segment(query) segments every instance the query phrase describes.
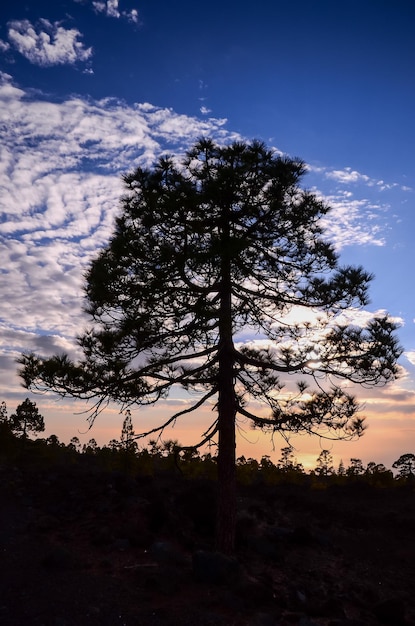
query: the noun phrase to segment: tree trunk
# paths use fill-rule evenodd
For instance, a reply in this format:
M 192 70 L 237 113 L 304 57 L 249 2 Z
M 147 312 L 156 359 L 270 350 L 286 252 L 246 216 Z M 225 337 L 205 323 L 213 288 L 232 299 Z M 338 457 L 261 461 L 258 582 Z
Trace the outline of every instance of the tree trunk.
M 216 546 L 219 551 L 226 554 L 232 554 L 234 550 L 236 517 L 236 470 L 235 466 L 236 448 L 235 425 L 236 410 L 234 393 L 233 374 L 233 361 L 232 356 L 227 354 L 226 349 L 220 360 L 220 383 L 218 405 L 219 449 L 218 450 L 218 494 L 217 513 Z
M 232 554 L 234 550 L 235 540 L 236 510 L 236 438 L 235 434 L 236 404 L 234 382 L 234 368 L 235 362 L 232 327 L 232 300 L 230 263 L 227 254 L 228 248 L 225 242 L 224 253 L 221 266 L 221 282 L 219 328 L 219 364 L 218 387 L 218 493 L 216 539 L 216 549 L 225 554 Z M 228 230 L 228 223 L 225 219 L 225 231 Z

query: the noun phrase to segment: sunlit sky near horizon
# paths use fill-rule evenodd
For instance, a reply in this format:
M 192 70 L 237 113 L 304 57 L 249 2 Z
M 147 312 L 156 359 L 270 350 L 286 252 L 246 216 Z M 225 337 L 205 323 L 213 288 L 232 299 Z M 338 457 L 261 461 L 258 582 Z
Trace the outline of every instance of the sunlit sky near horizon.
M 415 451 L 415 296 L 412 272 L 415 228 L 415 37 L 415 3 L 377 0 L 268 2 L 167 0 L 5 0 L 0 8 L 0 400 L 5 400 L 10 414 L 27 395 L 36 403 L 46 419 L 45 437 L 53 432 L 66 443 L 75 435 L 86 441 L 93 436 L 101 445 L 120 434 L 122 419 L 115 408 L 104 413 L 86 435 L 85 404 L 71 404 L 52 395 L 36 396 L 21 387 L 15 360 L 23 351 L 32 350 L 44 355 L 65 351 L 74 354 L 76 337 L 87 321 L 82 312 L 83 271 L 110 236 L 122 189 L 120 175 L 140 164 L 149 165 L 163 152 L 182 154 L 202 134 L 222 142 L 257 138 L 285 154 L 302 158 L 310 168 L 303 184 L 320 195 L 334 208 L 325 226 L 344 263 L 360 264 L 375 274 L 367 313 L 386 310 L 401 323 L 399 338 L 404 349 L 401 379 L 383 388 L 358 391 L 369 427 L 364 437 L 356 443 L 329 443 L 303 437 L 292 439 L 298 460 L 312 466 L 322 447 L 331 449 L 336 460 L 353 458 L 390 464 L 402 454 Z M 238 440 L 238 454 L 260 458 L 265 453 L 277 460 L 285 440 L 266 437 L 248 430 Z M 137 433 L 187 400 L 177 395 L 151 410 L 132 412 Z M 188 444 L 199 439 L 206 414 L 178 424 L 167 436 Z

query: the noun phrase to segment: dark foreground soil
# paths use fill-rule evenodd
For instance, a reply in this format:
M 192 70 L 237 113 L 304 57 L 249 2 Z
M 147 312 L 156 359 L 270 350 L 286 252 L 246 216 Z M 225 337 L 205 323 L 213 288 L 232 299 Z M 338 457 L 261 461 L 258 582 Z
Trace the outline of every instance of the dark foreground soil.
M 394 626 L 415 624 L 415 494 L 411 486 L 379 488 L 354 484 L 326 487 L 287 484 L 240 487 L 238 499 L 238 547 L 235 561 L 224 559 L 213 552 L 215 485 L 207 479 L 189 479 L 174 473 L 156 476 L 132 476 L 120 471 L 111 472 L 89 466 L 57 464 L 46 468 L 3 461 L 0 467 L 0 624 L 7 626 L 158 625 L 349 626 L 388 624 Z

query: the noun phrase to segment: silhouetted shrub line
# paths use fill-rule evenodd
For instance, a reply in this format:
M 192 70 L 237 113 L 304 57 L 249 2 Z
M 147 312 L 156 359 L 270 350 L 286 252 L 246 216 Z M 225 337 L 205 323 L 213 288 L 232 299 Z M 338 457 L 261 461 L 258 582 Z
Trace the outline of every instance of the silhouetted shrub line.
M 27 462 L 32 459 L 40 463 L 54 462 L 60 464 L 82 465 L 119 472 L 139 475 L 149 477 L 165 473 L 179 475 L 189 479 L 194 478 L 216 479 L 217 457 L 209 453 L 201 454 L 196 450 L 176 453 L 180 447 L 177 441 L 150 441 L 146 447 L 139 449 L 127 439 L 127 443 L 118 442 L 114 439 L 107 445 L 99 447 L 95 439 L 91 439 L 85 444 L 81 445 L 77 437 L 72 438 L 69 444 L 61 443 L 55 434 L 45 438 L 29 439 L 27 435 L 17 434 L 13 431 L 8 420 L 0 420 L 0 455 L 12 459 L 18 462 Z M 360 459 L 351 458 L 348 468 L 341 461 L 338 470 L 334 468 L 331 456 L 324 449 L 317 459 L 316 468 L 307 472 L 294 457 L 292 446 L 287 446 L 281 449 L 282 457 L 275 465 L 267 454 L 259 460 L 242 456 L 237 459 L 237 480 L 240 485 L 269 485 L 285 483 L 307 485 L 313 489 L 324 489 L 338 485 L 370 486 L 382 488 L 393 485 L 400 486 L 415 483 L 415 455 L 411 453 L 402 454 L 391 466 L 397 470 L 396 476 L 382 464 L 371 462 L 365 467 Z M 22 450 L 22 438 L 25 444 Z

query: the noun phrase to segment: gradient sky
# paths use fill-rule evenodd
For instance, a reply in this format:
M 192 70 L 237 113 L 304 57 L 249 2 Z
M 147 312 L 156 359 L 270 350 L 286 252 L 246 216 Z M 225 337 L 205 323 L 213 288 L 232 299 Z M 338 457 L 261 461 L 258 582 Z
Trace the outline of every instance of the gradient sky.
M 122 419 L 116 409 L 107 411 L 85 436 L 85 404 L 72 404 L 50 395 L 34 396 L 21 387 L 14 359 L 26 349 L 49 355 L 64 350 L 74 355 L 76 335 L 87 322 L 82 313 L 82 275 L 87 264 L 109 237 L 122 188 L 119 175 L 141 164 L 150 165 L 161 152 L 181 153 L 203 134 L 221 141 L 258 138 L 282 152 L 305 159 L 310 169 L 303 183 L 327 200 L 333 208 L 325 226 L 345 263 L 361 264 L 376 276 L 371 288 L 372 301 L 363 315 L 386 309 L 402 324 L 399 335 L 404 350 L 402 379 L 383 388 L 359 392 L 369 424 L 367 434 L 357 443 L 330 444 L 303 437 L 293 439 L 298 459 L 312 466 L 322 447 L 330 447 L 336 460 L 356 457 L 389 465 L 404 452 L 415 452 L 415 302 L 412 270 L 415 228 L 415 37 L 415 3 L 377 0 L 269 2 L 159 0 L 5 0 L 0 10 L 0 400 L 5 400 L 10 414 L 28 394 L 46 417 L 46 436 L 54 432 L 66 443 L 74 435 L 85 441 L 94 436 L 101 445 L 120 434 Z M 248 430 L 239 438 L 238 454 L 257 457 L 268 453 L 275 462 L 285 441 L 276 436 L 274 453 L 270 439 Z M 145 428 L 186 399 L 176 396 L 149 411 L 133 413 L 135 431 Z M 189 444 L 199 438 L 208 409 L 199 416 L 178 425 L 168 436 Z

